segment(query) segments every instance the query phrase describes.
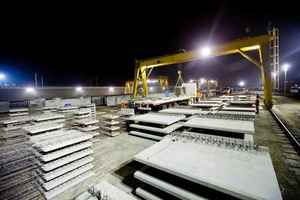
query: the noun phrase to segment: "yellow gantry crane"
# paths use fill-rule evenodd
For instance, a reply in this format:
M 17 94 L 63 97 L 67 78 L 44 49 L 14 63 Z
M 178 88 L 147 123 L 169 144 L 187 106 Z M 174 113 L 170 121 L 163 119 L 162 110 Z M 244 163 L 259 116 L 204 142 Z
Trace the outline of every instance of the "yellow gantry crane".
M 159 76 L 154 80 L 157 80 L 160 86 L 160 89 L 163 91 L 168 88 L 169 84 L 169 81 L 167 76 L 161 76 L 163 75 Z M 132 94 L 133 92 L 134 81 L 127 81 L 125 82 L 124 93 L 127 94 Z
M 252 63 L 257 66 L 260 71 L 262 81 L 264 88 L 264 103 L 267 108 L 272 108 L 272 91 L 270 73 L 270 67 L 271 66 L 267 65 L 269 57 L 269 51 L 268 47 L 270 41 L 272 41 L 275 37 L 268 35 L 260 35 L 262 36 L 244 38 L 235 40 L 215 47 L 210 51 L 209 56 L 212 57 L 229 55 L 234 54 L 239 54 L 246 59 Z M 133 90 L 133 97 L 136 97 L 138 94 L 138 85 L 141 80 L 143 89 L 143 95 L 146 96 L 148 95 L 148 88 L 147 79 L 153 68 L 188 62 L 196 60 L 204 59 L 208 57 L 199 53 L 199 49 L 195 51 L 190 51 L 177 53 L 148 59 L 140 60 L 136 60 L 135 65 L 135 76 Z M 251 51 L 258 51 L 258 59 L 255 58 L 247 54 L 247 52 Z

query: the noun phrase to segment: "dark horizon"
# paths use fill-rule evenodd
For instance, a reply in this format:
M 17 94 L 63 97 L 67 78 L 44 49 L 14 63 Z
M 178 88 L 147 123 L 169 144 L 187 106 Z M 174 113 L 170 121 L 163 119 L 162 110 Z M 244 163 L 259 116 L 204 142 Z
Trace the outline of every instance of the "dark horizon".
M 134 60 L 173 53 L 181 49 L 191 50 L 196 49 L 206 42 L 215 45 L 239 38 L 258 35 L 267 34 L 267 27 L 270 22 L 280 30 L 281 63 L 288 62 L 292 66 L 288 75 L 289 80 L 300 82 L 300 70 L 298 66 L 300 59 L 300 18 L 292 8 L 276 7 L 269 7 L 268 3 L 249 6 L 224 2 L 202 4 L 198 7 L 194 4 L 166 10 L 161 4 L 161 10 L 156 7 L 145 6 L 140 9 L 131 8 L 117 9 L 113 6 L 105 6 L 101 9 L 97 6 L 80 6 L 72 8 L 68 7 L 44 7 L 38 10 L 15 9 L 9 15 L 3 12 L 1 20 L 0 71 L 8 75 L 7 81 L 25 85 L 33 84 L 35 71 L 39 77 L 43 76 L 45 85 L 56 86 L 95 85 L 97 81 L 100 86 L 123 86 L 126 80 L 133 80 Z M 257 85 L 259 73 L 254 66 L 239 56 L 231 56 L 214 58 L 206 61 L 196 61 L 180 65 L 186 82 L 190 79 L 205 77 L 217 79 L 228 84 L 234 84 L 241 79 L 246 81 L 250 87 Z M 154 69 L 153 75 L 170 75 L 171 83 L 176 77 L 176 67 Z

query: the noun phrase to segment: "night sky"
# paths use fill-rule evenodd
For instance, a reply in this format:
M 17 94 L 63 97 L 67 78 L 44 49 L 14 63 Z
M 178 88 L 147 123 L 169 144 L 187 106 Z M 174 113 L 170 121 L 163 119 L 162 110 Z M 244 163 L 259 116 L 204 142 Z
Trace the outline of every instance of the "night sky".
M 250 35 L 266 34 L 268 22 L 280 28 L 280 36 L 281 62 L 287 62 L 292 65 L 288 75 L 290 80 L 300 81 L 300 15 L 297 10 L 298 6 L 286 3 L 275 6 L 266 2 L 264 6 L 253 1 L 240 1 L 240 3 L 232 3 L 212 1 L 206 4 L 201 1 L 190 2 L 186 1 L 164 3 L 151 1 L 147 4 L 111 3 L 111 5 L 94 4 L 84 5 L 79 4 L 37 5 L 21 5 L 10 7 L 1 6 L 0 28 L 0 72 L 7 73 L 7 82 L 13 82 L 22 85 L 28 85 L 33 83 L 34 72 L 43 77 L 46 86 L 77 85 L 87 85 L 122 86 L 126 80 L 133 79 L 134 65 L 134 59 L 144 58 L 172 53 L 181 49 L 190 50 L 196 49 L 206 43 L 213 45 Z M 240 80 L 245 80 L 249 86 L 258 86 L 258 72 L 254 66 L 237 55 L 214 58 L 203 61 L 196 61 L 173 67 L 159 68 L 153 71 L 153 76 L 168 74 L 173 81 L 176 76 L 176 69 L 181 68 L 186 81 L 192 78 L 215 78 L 227 85 L 234 85 Z M 249 34 L 245 31 L 248 26 Z

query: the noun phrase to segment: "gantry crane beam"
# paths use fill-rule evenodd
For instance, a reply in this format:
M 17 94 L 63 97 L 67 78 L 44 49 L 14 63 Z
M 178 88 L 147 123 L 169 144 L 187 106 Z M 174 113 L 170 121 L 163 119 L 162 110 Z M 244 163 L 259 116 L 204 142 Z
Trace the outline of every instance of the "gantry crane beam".
M 264 96 L 265 104 L 267 108 L 272 108 L 272 95 L 270 75 L 269 66 L 267 65 L 268 53 L 268 45 L 271 40 L 273 40 L 273 37 L 269 35 L 260 35 L 262 36 L 243 38 L 245 39 L 238 39 L 215 47 L 211 51 L 209 56 L 212 57 L 229 55 L 234 54 L 239 54 L 257 66 L 260 70 L 263 83 L 264 87 Z M 143 95 L 146 96 L 148 95 L 147 75 L 150 70 L 151 72 L 153 68 L 158 67 L 166 66 L 174 64 L 178 64 L 206 58 L 206 57 L 200 54 L 198 50 L 196 51 L 190 51 L 172 54 L 148 59 L 140 60 L 136 60 L 134 87 L 133 96 L 136 97 L 138 93 L 138 82 L 142 80 L 143 90 Z M 258 60 L 246 54 L 246 52 L 257 50 L 259 54 Z

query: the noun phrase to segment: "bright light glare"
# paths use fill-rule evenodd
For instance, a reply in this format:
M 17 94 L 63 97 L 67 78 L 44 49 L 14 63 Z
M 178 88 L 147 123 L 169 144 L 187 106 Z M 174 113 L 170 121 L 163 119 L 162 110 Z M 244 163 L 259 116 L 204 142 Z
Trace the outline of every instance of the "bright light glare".
M 154 79 L 152 81 L 152 79 L 148 79 L 147 82 L 148 83 L 157 83 L 159 81 Z
M 190 79 L 189 82 L 192 83 L 195 81 L 192 79 Z
M 76 92 L 81 92 L 79 93 L 83 92 L 83 88 L 80 86 L 79 86 L 75 88 Z
M 30 93 L 31 94 L 35 93 L 35 88 L 31 87 L 26 87 L 25 90 L 26 93 Z
M 153 91 L 153 87 L 150 87 L 149 90 L 152 91 Z
M 241 81 L 237 84 L 241 87 L 245 86 L 245 82 L 243 81 Z
M 211 55 L 211 49 L 208 47 L 206 46 L 200 49 L 200 55 L 204 57 L 207 57 Z
M 212 84 L 216 82 L 214 80 L 210 80 L 210 84 L 211 82 Z
M 203 84 L 207 81 L 203 78 L 200 79 L 200 84 Z
M 6 78 L 5 74 L 1 73 L 0 74 L 0 80 L 5 80 Z
M 272 77 L 275 79 L 277 75 L 276 72 L 271 72 Z
M 114 87 L 109 87 L 109 92 L 113 92 L 114 91 Z
M 283 71 L 286 72 L 287 72 L 290 67 L 290 65 L 289 64 L 285 64 L 281 67 L 283 67 Z

